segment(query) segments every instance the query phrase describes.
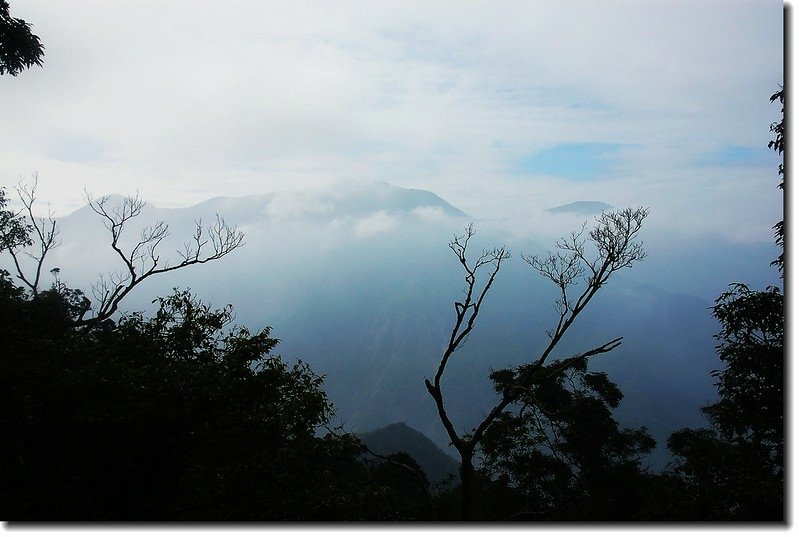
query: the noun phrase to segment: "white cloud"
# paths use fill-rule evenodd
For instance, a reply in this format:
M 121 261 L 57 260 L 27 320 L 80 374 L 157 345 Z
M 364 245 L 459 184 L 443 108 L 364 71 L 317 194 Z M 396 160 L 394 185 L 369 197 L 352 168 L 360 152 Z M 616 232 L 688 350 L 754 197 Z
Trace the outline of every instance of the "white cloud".
M 381 210 L 373 213 L 366 217 L 358 220 L 354 223 L 353 228 L 357 237 L 361 238 L 365 238 L 396 229 L 400 223 L 399 217 L 389 214 L 385 211 Z
M 378 2 L 137 1 L 46 3 L 15 0 L 11 13 L 30 21 L 46 45 L 45 65 L 0 83 L 6 128 L 0 134 L 0 170 L 8 186 L 22 173 L 40 170 L 42 196 L 67 209 L 80 203 L 84 186 L 95 192 L 140 192 L 158 206 L 188 205 L 216 195 L 237 195 L 319 186 L 346 179 L 379 179 L 403 186 L 432 190 L 468 213 L 493 218 L 520 214 L 526 206 L 552 206 L 577 199 L 634 200 L 663 207 L 666 219 L 684 222 L 683 211 L 695 210 L 696 226 L 718 228 L 743 237 L 772 219 L 779 195 L 768 187 L 777 180 L 773 168 L 763 164 L 742 174 L 696 168 L 694 157 L 728 146 L 764 147 L 779 110 L 767 100 L 782 80 L 782 3 L 739 1 L 651 2 L 632 1 Z M 521 174 L 512 163 L 543 147 L 577 142 L 623 144 L 616 178 L 595 185 Z
M 427 206 L 415 207 L 411 212 L 413 216 L 425 222 L 439 222 L 450 218 L 444 211 L 442 207 Z

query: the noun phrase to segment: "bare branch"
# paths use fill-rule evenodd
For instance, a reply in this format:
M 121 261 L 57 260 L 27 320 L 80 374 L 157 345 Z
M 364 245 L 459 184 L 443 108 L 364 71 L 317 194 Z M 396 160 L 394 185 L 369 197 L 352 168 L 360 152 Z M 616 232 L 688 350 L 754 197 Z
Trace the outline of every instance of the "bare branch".
M 541 375 L 555 375 L 579 361 L 611 351 L 621 344 L 621 338 L 617 338 L 548 367 L 543 365 L 579 315 L 613 273 L 644 258 L 645 254 L 641 243 L 635 241 L 649 209 L 639 208 L 605 213 L 598 217 L 596 226 L 585 236 L 586 226 L 556 243 L 558 251 L 544 257 L 521 256 L 533 269 L 557 286 L 559 295 L 555 302 L 558 319 L 554 329 L 547 331 L 550 338 L 549 344 L 537 358 L 517 368 L 512 384 L 504 387 L 501 399 L 469 434 L 459 435 L 448 415 L 441 390 L 441 380 L 451 356 L 465 340 L 473 328 L 483 300 L 491 287 L 503 260 L 511 256 L 504 248 L 486 251 L 471 265 L 467 260 L 468 242 L 474 234 L 474 228 L 470 223 L 464 236 L 456 236 L 449 246 L 456 255 L 466 274 L 465 299 L 461 302 L 455 302 L 455 320 L 448 344 L 440 360 L 434 380 L 425 379 L 425 385 L 435 402 L 440 419 L 451 441 L 461 456 L 462 498 L 462 516 L 467 517 L 470 513 L 470 483 L 475 450 L 482 441 L 486 431 L 510 405 L 539 381 Z M 477 283 L 477 271 L 485 265 L 493 265 L 486 282 L 480 289 Z M 584 284 L 575 299 L 569 292 L 581 279 Z M 592 258 L 586 251 L 587 243 L 596 252 Z
M 30 185 L 21 178 L 15 189 L 19 200 L 24 208 L 19 212 L 8 218 L 9 222 L 3 226 L 2 248 L 9 252 L 15 267 L 17 278 L 29 287 L 34 296 L 38 294 L 44 263 L 49 252 L 60 245 L 58 227 L 54 217 L 54 211 L 48 207 L 48 217 L 35 217 L 34 208 L 37 199 L 36 192 L 38 185 L 38 173 L 34 171 Z M 34 267 L 30 273 L 26 273 L 20 258 L 20 254 L 32 260 Z M 35 252 L 28 251 L 31 247 L 35 248 Z
M 467 258 L 468 243 L 475 233 L 474 224 L 468 224 L 465 235 L 457 236 L 449 243 L 449 247 L 455 254 L 465 273 L 466 285 L 463 302 L 455 301 L 455 319 L 447 346 L 443 353 L 433 380 L 425 379 L 425 384 L 436 404 L 440 418 L 452 443 L 460 450 L 467 445 L 466 440 L 458 434 L 446 411 L 441 388 L 441 381 L 449 360 L 466 339 L 472 330 L 484 299 L 492 286 L 504 260 L 508 259 L 511 255 L 504 247 L 484 250 L 475 262 L 470 264 Z M 490 267 L 486 281 L 480 287 L 477 282 L 478 270 L 488 265 Z
M 169 226 L 162 221 L 141 230 L 139 239 L 128 251 L 124 250 L 120 240 L 129 222 L 140 216 L 146 204 L 138 195 L 125 198 L 121 205 L 112 208 L 108 206 L 109 196 L 93 200 L 87 191 L 86 196 L 92 209 L 99 215 L 110 234 L 110 246 L 125 265 L 127 272 L 124 276 L 117 273 L 110 273 L 107 279 L 103 277 L 92 287 L 97 303 L 95 317 L 81 321 L 81 325 L 90 325 L 107 319 L 116 312 L 121 301 L 142 281 L 154 275 L 173 271 L 195 264 L 201 264 L 222 258 L 243 244 L 244 235 L 234 227 L 228 226 L 222 218 L 217 215 L 215 223 L 207 228 L 203 228 L 201 219 L 195 222 L 195 230 L 190 241 L 185 244 L 183 250 L 176 252 L 181 260 L 173 265 L 168 262 L 161 263 L 158 247 L 169 234 Z
M 550 343 L 535 363 L 542 365 L 549 355 L 581 312 L 600 289 L 616 271 L 630 266 L 645 257 L 642 244 L 635 240 L 649 211 L 645 208 L 629 209 L 604 213 L 596 219 L 597 225 L 589 232 L 587 240 L 582 238 L 585 228 L 580 232 L 558 242 L 558 252 L 549 254 L 544 260 L 534 256 L 522 256 L 538 273 L 556 284 L 559 290 L 559 296 L 555 305 L 559 315 L 558 321 L 554 329 L 549 331 Z M 584 286 L 575 300 L 570 298 L 568 292 L 569 287 L 575 284 L 584 275 Z M 587 241 L 596 253 L 593 258 L 589 258 L 586 253 Z

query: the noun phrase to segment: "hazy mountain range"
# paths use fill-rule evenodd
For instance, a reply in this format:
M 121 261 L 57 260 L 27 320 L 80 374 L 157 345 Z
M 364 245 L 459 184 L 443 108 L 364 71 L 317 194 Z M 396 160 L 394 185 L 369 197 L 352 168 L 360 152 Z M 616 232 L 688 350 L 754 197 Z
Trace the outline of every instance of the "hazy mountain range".
M 170 292 L 172 287 L 190 287 L 200 298 L 218 306 L 234 304 L 238 322 L 256 329 L 268 324 L 281 343 L 277 350 L 287 359 L 300 358 L 326 377 L 325 389 L 338 409 L 338 418 L 350 430 L 366 431 L 402 421 L 446 448 L 446 439 L 422 379 L 432 376 L 452 326 L 453 302 L 461 297 L 464 276 L 447 243 L 471 218 L 431 192 L 399 188 L 383 183 L 351 183 L 321 192 L 286 192 L 235 198 L 215 198 L 190 208 L 164 209 L 148 206 L 127 237 L 129 242 L 137 240 L 140 227 L 162 219 L 170 224 L 171 237 L 161 245 L 162 260 L 189 238 L 196 218 L 212 221 L 216 212 L 246 232 L 246 246 L 217 262 L 193 267 L 146 282 L 122 306 L 128 311 L 149 309 L 153 298 Z M 568 334 L 558 357 L 623 336 L 623 346 L 595 360 L 593 367 L 607 371 L 626 396 L 616 415 L 624 425 L 647 425 L 662 445 L 654 463 L 665 461 L 662 446 L 670 431 L 702 423 L 698 407 L 716 396 L 709 372 L 718 367 L 712 336 L 718 328 L 707 309 L 729 282 L 774 283 L 776 272 L 767 265 L 775 255 L 772 244 L 730 244 L 718 238 L 698 236 L 671 244 L 667 237 L 652 237 L 649 259 L 613 279 Z M 466 346 L 452 359 L 442 386 L 456 424 L 472 426 L 495 399 L 487 379 L 490 370 L 518 364 L 539 354 L 554 320 L 554 286 L 537 275 L 519 257 L 519 253 L 542 253 L 554 245 L 540 237 L 513 238 L 500 226 L 478 222 L 473 251 L 506 243 L 514 255 L 500 274 Z M 63 244 L 54 251 L 48 267 L 59 266 L 61 279 L 69 285 L 87 290 L 100 272 L 122 268 L 108 244 L 107 233 L 97 216 L 86 206 L 59 220 Z M 584 215 L 607 208 L 603 202 L 581 202 L 538 214 L 530 218 L 563 218 L 563 211 Z
M 550 213 L 571 213 L 581 215 L 589 216 L 597 214 L 607 210 L 611 210 L 615 207 L 607 203 L 599 201 L 578 201 L 545 210 Z

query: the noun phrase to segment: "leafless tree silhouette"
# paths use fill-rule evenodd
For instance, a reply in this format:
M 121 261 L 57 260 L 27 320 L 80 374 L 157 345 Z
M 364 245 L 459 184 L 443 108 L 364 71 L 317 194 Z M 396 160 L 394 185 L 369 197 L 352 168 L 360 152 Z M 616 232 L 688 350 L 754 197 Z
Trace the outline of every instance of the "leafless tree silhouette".
M 141 230 L 139 240 L 129 250 L 123 250 L 119 240 L 130 221 L 140 216 L 146 204 L 138 195 L 124 198 L 121 205 L 110 207 L 108 203 L 110 198 L 106 196 L 95 200 L 87 193 L 86 198 L 89 205 L 96 214 L 100 216 L 111 237 L 110 246 L 125 265 L 123 272 L 114 272 L 102 278 L 91 287 L 96 303 L 93 317 L 82 320 L 80 324 L 96 323 L 109 318 L 116 312 L 121 301 L 140 283 L 151 276 L 181 269 L 191 265 L 201 264 L 222 258 L 243 244 L 244 235 L 234 227 L 228 226 L 218 214 L 213 224 L 205 228 L 201 220 L 196 220 L 193 235 L 177 253 L 180 260 L 172 265 L 168 260 L 162 262 L 158 247 L 169 234 L 169 225 L 160 220 L 154 225 L 145 227 Z
M 559 290 L 559 296 L 555 303 L 558 319 L 554 328 L 547 331 L 549 343 L 540 355 L 512 371 L 504 371 L 502 396 L 471 432 L 460 434 L 450 418 L 441 388 L 441 381 L 452 356 L 463 344 L 474 326 L 484 300 L 509 253 L 504 247 L 484 251 L 472 265 L 467 260 L 468 243 L 475 233 L 473 224 L 468 225 L 465 236 L 456 236 L 450 245 L 466 275 L 465 299 L 461 302 L 455 301 L 455 319 L 448 343 L 443 353 L 433 380 L 425 379 L 426 388 L 435 402 L 439 417 L 452 444 L 460 454 L 461 500 L 461 518 L 473 518 L 474 456 L 487 430 L 507 407 L 519 399 L 520 395 L 540 381 L 541 374 L 552 375 L 578 361 L 611 351 L 621 344 L 622 338 L 615 338 L 584 352 L 560 361 L 556 369 L 543 367 L 572 324 L 596 294 L 618 270 L 629 267 L 646 256 L 642 245 L 636 238 L 649 211 L 645 208 L 629 209 L 603 213 L 586 236 L 586 226 L 579 232 L 557 242 L 557 251 L 544 257 L 522 255 L 523 259 L 538 273 L 555 284 Z M 478 283 L 478 274 L 484 267 L 488 271 L 483 283 Z M 582 282 L 576 295 L 570 291 Z M 491 376 L 496 381 L 501 379 Z
M 196 220 L 193 234 L 177 252 L 178 260 L 172 263 L 162 257 L 158 247 L 170 233 L 168 224 L 162 221 L 141 229 L 139 238 L 132 247 L 125 248 L 121 239 L 133 220 L 140 216 L 146 204 L 138 195 L 124 198 L 120 205 L 111 206 L 110 197 L 106 196 L 94 200 L 87 191 L 86 200 L 90 207 L 101 219 L 110 236 L 110 246 L 125 266 L 122 270 L 103 275 L 91 286 L 95 304 L 88 304 L 75 322 L 79 326 L 88 326 L 107 320 L 117 311 L 122 300 L 142 282 L 153 276 L 222 258 L 242 245 L 244 236 L 235 226 L 229 226 L 218 214 L 214 223 L 206 227 L 201 220 Z M 24 209 L 10 216 L 14 221 L 15 226 L 2 226 L 8 233 L 0 238 L 0 246 L 10 254 L 19 280 L 25 284 L 35 297 L 40 291 L 42 269 L 48 254 L 60 244 L 58 225 L 51 210 L 46 218 L 38 218 L 33 214 L 39 175 L 33 173 L 33 181 L 30 187 L 21 181 L 15 189 Z M 33 260 L 33 269 L 26 270 L 21 260 L 23 255 Z M 57 277 L 59 268 L 50 271 Z
M 21 179 L 15 189 L 19 199 L 24 208 L 15 215 L 26 235 L 23 240 L 12 240 L 10 236 L 2 238 L 3 247 L 11 256 L 17 276 L 30 290 L 34 296 L 38 295 L 43 265 L 46 257 L 49 252 L 60 244 L 58 227 L 54 219 L 54 212 L 48 208 L 48 216 L 44 218 L 34 216 L 34 206 L 37 199 L 36 192 L 38 185 L 38 175 L 35 171 L 32 175 L 32 181 L 29 186 Z M 26 256 L 34 262 L 32 273 L 23 269 L 22 256 Z M 31 248 L 37 250 L 32 253 Z

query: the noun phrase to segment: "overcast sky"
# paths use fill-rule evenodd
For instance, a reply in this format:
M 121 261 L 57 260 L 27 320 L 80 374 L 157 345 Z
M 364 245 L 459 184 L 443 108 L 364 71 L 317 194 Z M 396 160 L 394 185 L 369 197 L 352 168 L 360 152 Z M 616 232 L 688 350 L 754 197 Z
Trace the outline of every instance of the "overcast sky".
M 0 79 L 0 184 L 9 187 L 33 170 L 39 172 L 41 196 L 63 214 L 81 205 L 84 187 L 95 194 L 139 192 L 156 206 L 187 206 L 217 195 L 232 196 L 325 185 L 344 180 L 376 180 L 433 191 L 461 209 L 480 218 L 525 218 L 538 210 L 578 200 L 600 200 L 616 206 L 649 205 L 653 223 L 687 233 L 717 232 L 739 241 L 770 240 L 781 211 L 775 155 L 767 149 L 770 123 L 779 118 L 779 106 L 768 101 L 782 82 L 783 3 L 774 0 L 662 1 L 363 1 L 358 2 L 114 0 L 10 0 L 12 15 L 30 21 L 46 47 L 44 67 Z

